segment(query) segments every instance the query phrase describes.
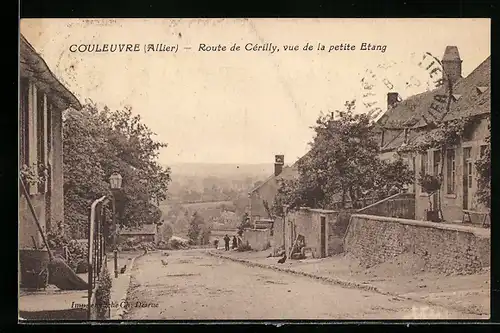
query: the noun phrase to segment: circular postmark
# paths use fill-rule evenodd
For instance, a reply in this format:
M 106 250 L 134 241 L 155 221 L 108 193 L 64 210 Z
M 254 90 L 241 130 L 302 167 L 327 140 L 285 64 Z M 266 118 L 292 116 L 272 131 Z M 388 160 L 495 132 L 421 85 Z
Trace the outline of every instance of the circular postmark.
M 360 95 L 361 107 L 372 120 L 377 121 L 382 118 L 387 109 L 403 101 L 407 110 L 413 114 L 402 121 L 404 125 L 396 121 L 392 124 L 386 124 L 387 119 L 381 120 L 384 125 L 401 127 L 414 125 L 418 121 L 422 120 L 427 124 L 441 120 L 449 109 L 450 97 L 452 93 L 451 85 L 447 85 L 446 74 L 441 61 L 429 52 L 424 52 L 420 54 L 412 53 L 406 61 L 390 61 L 380 64 L 376 68 L 368 69 L 362 73 L 360 80 Z M 412 98 L 412 96 L 430 92 L 425 98 Z

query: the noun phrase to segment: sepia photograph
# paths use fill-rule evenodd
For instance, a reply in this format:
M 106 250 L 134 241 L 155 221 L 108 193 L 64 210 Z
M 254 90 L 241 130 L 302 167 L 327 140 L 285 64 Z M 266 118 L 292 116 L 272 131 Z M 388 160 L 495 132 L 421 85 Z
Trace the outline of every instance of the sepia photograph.
M 100 322 L 153 320 L 158 322 L 217 321 L 470 320 L 490 320 L 491 202 L 490 141 L 491 19 L 374 19 L 278 18 L 160 19 L 41 19 L 21 19 L 19 31 L 18 142 L 19 187 L 18 204 L 18 322 Z

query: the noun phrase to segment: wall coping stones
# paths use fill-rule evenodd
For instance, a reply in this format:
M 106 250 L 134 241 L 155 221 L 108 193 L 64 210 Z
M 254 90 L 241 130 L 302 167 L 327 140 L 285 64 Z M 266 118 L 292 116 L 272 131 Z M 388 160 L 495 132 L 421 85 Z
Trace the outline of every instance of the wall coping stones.
M 317 209 L 306 207 L 300 207 L 299 210 L 302 211 L 307 211 L 320 213 L 327 214 L 334 214 L 339 212 L 335 210 Z
M 452 231 L 471 233 L 477 236 L 485 238 L 490 238 L 491 234 L 490 229 L 469 226 L 457 225 L 445 223 L 439 223 L 398 218 L 391 217 L 370 215 L 362 214 L 352 214 L 350 220 L 352 221 L 353 218 L 359 218 L 378 221 L 381 222 L 389 222 L 415 226 L 420 227 L 433 228 Z

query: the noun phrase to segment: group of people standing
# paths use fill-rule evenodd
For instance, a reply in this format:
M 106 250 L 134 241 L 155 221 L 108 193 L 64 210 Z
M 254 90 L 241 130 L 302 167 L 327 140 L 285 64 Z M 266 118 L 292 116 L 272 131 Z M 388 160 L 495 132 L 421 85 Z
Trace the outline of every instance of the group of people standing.
M 225 244 L 225 251 L 229 251 L 230 250 L 230 246 L 231 238 L 226 234 L 223 239 Z M 233 236 L 232 241 L 232 249 L 236 249 L 238 246 L 238 240 L 236 236 Z M 217 239 L 214 240 L 214 245 L 216 249 L 218 248 L 219 240 Z

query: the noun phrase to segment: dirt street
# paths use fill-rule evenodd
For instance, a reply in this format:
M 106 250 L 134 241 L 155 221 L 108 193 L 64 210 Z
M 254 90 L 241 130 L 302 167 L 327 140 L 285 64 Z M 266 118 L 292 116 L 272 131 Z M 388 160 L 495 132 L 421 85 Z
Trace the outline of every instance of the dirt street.
M 275 319 L 325 319 L 329 320 L 360 319 L 479 319 L 483 317 L 460 313 L 444 308 L 430 307 L 423 303 L 414 302 L 363 290 L 349 289 L 308 278 L 256 267 L 252 267 L 207 255 L 203 250 L 169 251 L 169 257 L 155 252 L 137 259 L 133 270 L 127 305 L 128 311 L 124 319 L 181 320 L 203 320 L 246 319 L 250 320 Z

